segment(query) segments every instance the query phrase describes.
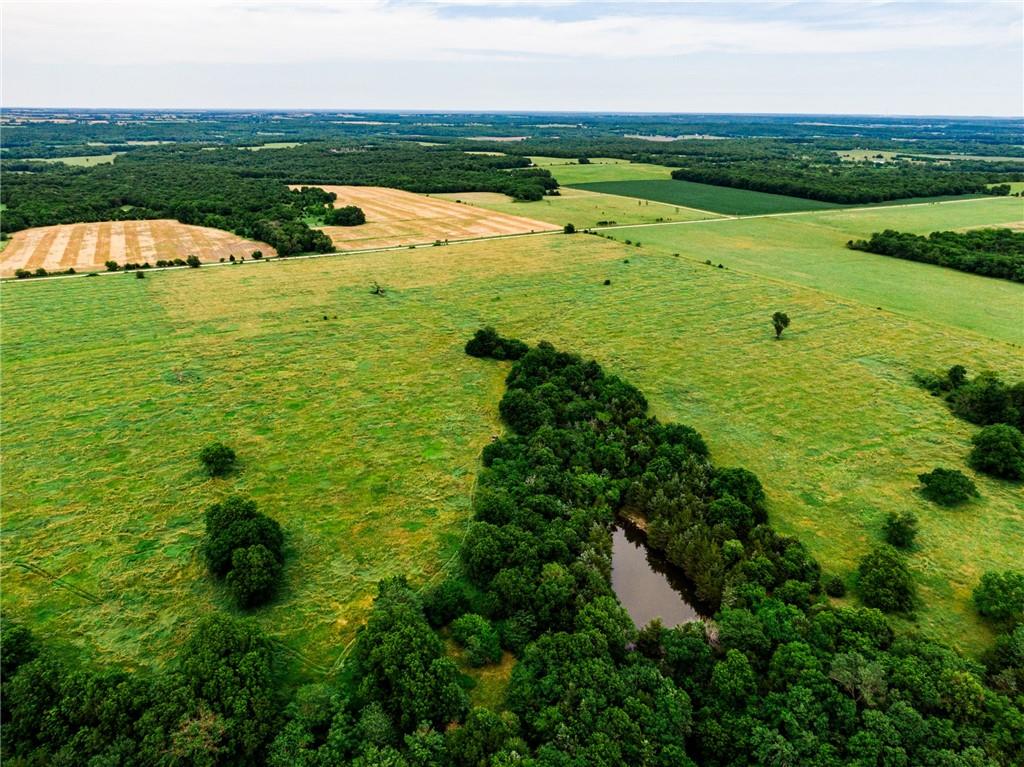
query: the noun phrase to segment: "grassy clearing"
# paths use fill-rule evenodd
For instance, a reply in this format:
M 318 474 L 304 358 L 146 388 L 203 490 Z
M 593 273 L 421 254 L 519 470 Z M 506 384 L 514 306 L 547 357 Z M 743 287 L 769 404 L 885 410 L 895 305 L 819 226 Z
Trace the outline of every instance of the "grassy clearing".
M 595 158 L 590 164 L 580 165 L 575 160 L 567 161 L 561 158 L 550 158 L 559 161 L 541 167 L 547 167 L 561 185 L 575 185 L 608 182 L 648 180 L 671 180 L 671 168 L 659 165 L 618 161 L 605 161 L 601 158 Z M 530 158 L 536 161 L 539 158 Z
M 223 592 L 208 581 L 197 554 L 204 506 L 234 490 L 252 495 L 287 531 L 286 589 L 277 602 L 255 615 L 265 628 L 321 668 L 330 665 L 364 620 L 379 578 L 403 572 L 422 584 L 454 553 L 463 533 L 478 452 L 500 428 L 496 413 L 507 366 L 468 358 L 461 348 L 471 330 L 488 323 L 532 342 L 542 337 L 595 358 L 645 391 L 657 415 L 693 424 L 704 433 L 719 465 L 745 465 L 760 474 L 768 490 L 773 524 L 807 542 L 827 571 L 848 575 L 891 509 L 913 508 L 922 518 L 921 550 L 912 560 L 927 601 L 917 627 L 975 652 L 990 639 L 969 604 L 969 593 L 983 570 L 1016 566 L 1024 521 L 1017 487 L 977 477 L 983 498 L 960 512 L 938 509 L 915 496 L 916 474 L 939 465 L 962 467 L 973 429 L 911 383 L 911 372 L 961 362 L 974 370 L 987 366 L 1024 378 L 1019 347 L 732 269 L 722 270 L 585 235 L 534 237 L 414 250 L 154 273 L 143 281 L 117 276 L 23 284 L 4 290 L 4 607 L 49 635 L 128 666 L 160 663 L 202 614 L 231 608 Z M 225 440 L 241 454 L 241 471 L 223 481 L 201 476 L 194 452 L 213 437 Z M 736 224 L 776 223 L 765 219 L 647 228 L 694 234 Z M 768 316 L 780 308 L 795 320 L 784 341 L 774 342 Z M 21 567 L 35 565 L 96 597 L 96 603 Z M 371 279 L 389 288 L 383 299 L 368 294 Z M 111 322 L 111 305 L 131 323 Z
M 546 197 L 539 201 L 528 202 L 516 201 L 504 194 L 485 192 L 472 192 L 430 195 L 443 199 L 462 202 L 503 213 L 546 221 L 559 226 L 571 222 L 578 228 L 592 227 L 604 224 L 644 224 L 662 221 L 685 221 L 716 218 L 716 215 L 683 207 L 630 199 L 566 187 L 562 187 L 558 196 Z
M 682 205 L 729 215 L 752 215 L 837 208 L 836 204 L 786 196 L 670 179 L 639 181 L 635 180 L 574 184 L 575 187 L 591 191 L 652 200 L 675 205 Z
M 714 221 L 692 225 L 639 227 L 612 230 L 604 233 L 615 239 L 641 241 L 645 252 L 676 253 L 701 261 L 708 259 L 726 266 L 822 290 L 868 305 L 1018 344 L 1024 344 L 1024 286 L 938 267 L 846 249 L 845 242 L 888 228 L 924 234 L 938 230 L 1003 225 L 1023 218 L 1019 199 L 995 198 L 961 203 L 851 209 L 786 216 Z
M 272 149 L 280 149 L 293 148 L 302 145 L 302 142 L 269 142 L 261 145 L 240 147 L 242 149 L 253 151 L 258 151 Z
M 99 165 L 112 163 L 119 154 L 123 154 L 123 152 L 116 152 L 109 154 L 67 157 L 59 158 L 35 158 L 39 161 L 53 163 L 61 163 L 72 166 L 81 167 L 93 167 Z

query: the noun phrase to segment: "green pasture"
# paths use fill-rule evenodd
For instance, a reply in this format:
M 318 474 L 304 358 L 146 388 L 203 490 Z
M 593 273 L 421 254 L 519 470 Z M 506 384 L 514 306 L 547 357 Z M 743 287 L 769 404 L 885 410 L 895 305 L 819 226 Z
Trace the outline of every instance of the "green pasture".
M 924 234 L 937 230 L 1006 225 L 1024 220 L 1024 207 L 1018 198 L 988 198 L 963 202 L 839 210 L 757 218 L 717 220 L 694 224 L 620 228 L 603 232 L 611 239 L 641 241 L 643 250 L 723 264 L 728 267 L 821 290 L 865 305 L 902 313 L 923 322 L 936 323 L 1016 344 L 1024 344 L 1024 285 L 849 249 L 845 243 L 887 228 Z
M 610 182 L 653 180 L 671 180 L 671 168 L 665 166 L 594 158 L 591 163 L 582 165 L 575 160 L 566 160 L 562 158 L 547 158 L 551 160 L 548 164 L 536 163 L 543 167 L 547 167 L 561 185 L 576 185 Z M 533 157 L 535 164 L 538 159 L 546 159 Z
M 836 204 L 787 196 L 670 179 L 654 180 L 631 180 L 590 183 L 573 183 L 574 187 L 596 192 L 651 200 L 676 205 L 687 206 L 729 215 L 753 215 L 837 208 Z
M 275 603 L 254 613 L 264 628 L 297 655 L 305 677 L 316 678 L 335 663 L 366 616 L 379 578 L 403 572 L 422 585 L 452 558 L 464 532 L 479 452 L 501 428 L 496 411 L 508 365 L 468 358 L 461 349 L 472 330 L 486 323 L 533 343 L 542 338 L 594 358 L 643 389 L 657 415 L 700 428 L 720 465 L 743 465 L 759 473 L 767 489 L 773 524 L 807 542 L 827 572 L 850 576 L 858 557 L 877 539 L 886 512 L 910 507 L 922 517 L 921 550 L 911 558 L 925 600 L 916 628 L 976 653 L 991 639 L 968 599 L 983 571 L 1018 566 L 1024 519 L 1019 487 L 975 476 L 983 498 L 956 512 L 932 506 L 915 495 L 916 474 L 937 466 L 964 467 L 972 428 L 911 382 L 912 371 L 959 363 L 1024 379 L 1022 356 L 998 316 L 974 332 L 894 308 L 755 274 L 724 253 L 730 226 L 756 227 L 746 233 L 780 254 L 785 231 L 798 240 L 822 229 L 831 243 L 845 221 L 826 220 L 776 229 L 801 217 L 638 227 L 642 249 L 583 234 L 523 237 L 429 248 L 185 270 L 9 284 L 3 289 L 3 608 L 52 638 L 102 660 L 129 666 L 156 665 L 169 656 L 203 614 L 232 608 L 223 588 L 208 579 L 198 554 L 204 507 L 234 491 L 248 494 L 283 525 L 287 538 L 286 586 Z M 242 460 L 237 473 L 215 481 L 202 476 L 194 454 L 213 438 L 232 444 Z M 654 239 L 674 231 L 679 252 L 690 238 L 722 238 L 706 255 L 735 268 L 718 269 L 696 262 L 705 249 L 677 258 Z M 973 302 L 1013 298 L 978 291 L 971 276 L 949 271 Z M 794 322 L 781 342 L 774 341 L 769 316 L 787 310 Z M 842 252 L 830 245 L 808 260 L 826 261 Z M 979 202 L 974 221 L 1003 213 Z M 374 279 L 387 288 L 384 297 L 369 294 Z M 948 299 L 940 279 L 934 307 Z M 967 204 L 945 206 L 967 219 Z
M 461 202 L 504 213 L 545 221 L 558 225 L 573 223 L 578 229 L 613 224 L 646 224 L 667 221 L 687 221 L 717 218 L 717 214 L 694 210 L 689 208 L 586 191 L 569 187 L 561 187 L 559 195 L 546 197 L 538 201 L 516 201 L 504 194 L 485 192 L 470 192 L 430 195 L 434 197 Z
M 901 199 L 866 205 L 847 205 L 763 192 L 670 179 L 656 180 L 629 180 L 625 181 L 572 184 L 573 187 L 601 193 L 613 194 L 685 206 L 736 216 L 765 215 L 856 207 L 876 207 L 899 206 L 922 203 L 940 202 L 978 198 L 983 195 L 968 195 Z

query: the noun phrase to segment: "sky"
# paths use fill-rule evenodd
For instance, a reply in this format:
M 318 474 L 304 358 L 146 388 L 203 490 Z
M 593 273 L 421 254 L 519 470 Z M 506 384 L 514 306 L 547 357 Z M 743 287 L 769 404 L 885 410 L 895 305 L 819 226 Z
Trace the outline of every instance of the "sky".
M 345 2 L 56 2 L 5 0 L 0 7 L 2 37 L 1 105 L 12 107 L 417 110 L 800 113 L 1024 116 L 1024 0 L 949 2 L 827 2 L 620 2 L 432 0 L 349 0 Z

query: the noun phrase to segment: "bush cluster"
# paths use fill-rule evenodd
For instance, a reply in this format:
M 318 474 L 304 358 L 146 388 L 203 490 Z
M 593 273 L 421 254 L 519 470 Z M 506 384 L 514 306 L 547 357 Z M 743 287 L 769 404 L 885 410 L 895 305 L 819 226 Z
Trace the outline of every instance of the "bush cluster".
M 364 211 L 357 206 L 352 205 L 328 209 L 324 219 L 325 224 L 335 226 L 356 226 L 366 223 L 366 217 Z
M 979 496 L 975 483 L 968 477 L 958 470 L 945 469 L 940 467 L 927 473 L 923 473 L 918 476 L 921 486 L 921 494 L 930 501 L 945 506 L 950 507 L 962 504 L 971 498 Z
M 465 352 L 472 357 L 489 358 L 500 360 L 519 360 L 528 350 L 528 346 L 522 341 L 512 338 L 505 338 L 499 335 L 493 327 L 487 327 L 477 331 L 471 339 L 465 344 Z
M 203 546 L 203 554 L 210 571 L 214 576 L 225 579 L 238 604 L 246 608 L 257 606 L 266 602 L 273 596 L 282 578 L 283 556 L 283 536 L 279 523 L 258 511 L 256 502 L 235 494 L 209 508 L 205 516 L 206 536 Z

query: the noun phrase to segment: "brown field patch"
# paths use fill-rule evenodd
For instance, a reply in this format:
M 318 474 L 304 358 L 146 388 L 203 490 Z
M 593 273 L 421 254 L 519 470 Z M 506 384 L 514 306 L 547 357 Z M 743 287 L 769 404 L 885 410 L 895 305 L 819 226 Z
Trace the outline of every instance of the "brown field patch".
M 74 268 L 77 272 L 102 269 L 106 261 L 148 263 L 196 255 L 204 262 L 216 262 L 233 254 L 237 257 L 247 256 L 254 250 L 261 250 L 267 257 L 276 255 L 276 251 L 266 244 L 241 238 L 229 232 L 211 228 L 186 225 L 173 220 L 157 220 L 84 223 L 32 228 L 15 233 L 0 255 L 0 276 L 10 276 L 19 269 L 58 271 Z
M 395 189 L 381 187 L 323 186 L 322 188 L 337 195 L 335 206 L 356 205 L 365 212 L 368 223 L 353 227 L 322 227 L 339 250 L 346 250 L 428 243 L 440 240 L 455 240 L 552 230 L 554 225 L 545 222 Z

